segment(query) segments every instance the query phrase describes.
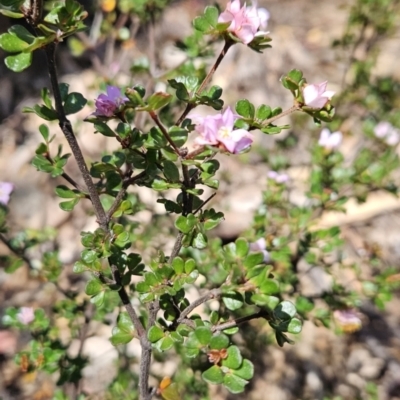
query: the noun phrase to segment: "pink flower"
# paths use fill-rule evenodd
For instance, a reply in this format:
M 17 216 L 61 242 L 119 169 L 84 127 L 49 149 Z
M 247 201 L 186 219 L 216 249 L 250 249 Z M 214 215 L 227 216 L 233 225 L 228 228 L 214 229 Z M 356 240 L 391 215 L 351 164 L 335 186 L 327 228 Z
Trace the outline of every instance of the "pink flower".
M 327 150 L 331 150 L 335 149 L 339 147 L 342 141 L 343 136 L 341 132 L 338 131 L 331 133 L 328 128 L 324 128 L 321 132 L 318 144 L 323 147 Z
M 0 203 L 7 205 L 10 199 L 10 196 L 13 190 L 14 190 L 14 186 L 12 183 L 6 182 L 0 182 Z
M 250 251 L 257 252 L 262 252 L 264 256 L 263 262 L 266 263 L 267 263 L 271 262 L 271 258 L 268 251 L 266 249 L 266 242 L 265 238 L 260 238 L 257 240 L 249 244 L 250 250 Z
M 218 22 L 223 23 L 231 22 L 227 30 L 236 36 L 245 44 L 249 44 L 258 33 L 264 35 L 268 32 L 258 32 L 259 27 L 266 28 L 269 17 L 268 11 L 264 9 L 257 9 L 257 5 L 253 4 L 251 7 L 241 6 L 240 0 L 232 0 L 227 5 L 226 9 L 219 17 Z
M 382 139 L 390 146 L 394 146 L 398 144 L 400 140 L 400 130 L 396 128 L 390 123 L 386 121 L 381 121 L 375 126 L 374 131 L 376 137 Z
M 279 173 L 275 171 L 270 171 L 267 173 L 267 177 L 272 180 L 273 180 L 277 183 L 282 184 L 280 183 L 285 183 L 289 181 L 289 177 L 287 174 L 283 173 Z
M 243 129 L 234 129 L 234 123 L 240 117 L 233 113 L 229 106 L 223 113 L 211 116 L 201 117 L 202 116 L 192 115 L 191 117 L 194 121 L 196 125 L 195 130 L 201 135 L 194 140 L 197 145 L 208 145 L 221 147 L 225 150 L 231 153 L 236 154 L 248 148 L 253 143 L 253 135 Z
M 318 109 L 322 109 L 335 93 L 336 92 L 330 91 L 326 91 L 327 81 L 317 84 L 309 84 L 303 88 L 303 96 L 305 105 L 309 107 Z
M 96 109 L 94 115 L 99 116 L 107 117 L 111 117 L 115 114 L 119 107 L 125 103 L 129 99 L 124 96 L 122 96 L 121 91 L 118 87 L 112 86 L 107 86 L 107 94 L 100 94 L 95 101 Z
M 357 331 L 362 328 L 362 322 L 356 311 L 352 309 L 346 310 L 338 310 L 334 311 L 333 315 L 335 320 L 338 325 L 344 332 L 348 333 L 352 333 Z
M 27 325 L 31 323 L 35 319 L 34 312 L 33 308 L 29 307 L 21 307 L 17 315 L 17 319 L 23 324 Z

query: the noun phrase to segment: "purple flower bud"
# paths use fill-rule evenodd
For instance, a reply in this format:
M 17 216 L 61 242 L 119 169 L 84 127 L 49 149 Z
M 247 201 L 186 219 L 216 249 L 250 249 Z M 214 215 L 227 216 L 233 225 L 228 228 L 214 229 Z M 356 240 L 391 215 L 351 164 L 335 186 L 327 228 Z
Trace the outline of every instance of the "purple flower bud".
M 128 101 L 128 98 L 122 95 L 120 88 L 113 86 L 107 86 L 107 94 L 100 94 L 95 101 L 96 109 L 94 115 L 98 116 L 107 117 L 112 117 L 124 103 Z

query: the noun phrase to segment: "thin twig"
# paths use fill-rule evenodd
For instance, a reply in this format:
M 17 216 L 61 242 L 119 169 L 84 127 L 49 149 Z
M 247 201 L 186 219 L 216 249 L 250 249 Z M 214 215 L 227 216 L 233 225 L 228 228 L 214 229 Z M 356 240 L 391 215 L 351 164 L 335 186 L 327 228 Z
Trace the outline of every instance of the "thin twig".
M 209 71 L 202 83 L 196 91 L 195 96 L 201 93 L 207 85 L 211 79 L 213 75 L 226 55 L 229 48 L 235 43 L 227 39 L 225 42 L 224 46 L 215 62 Z M 196 107 L 196 103 L 188 103 L 184 111 L 178 120 L 175 125 L 178 126 L 181 124 L 191 110 Z
M 194 301 L 186 308 L 182 311 L 178 319 L 177 320 L 178 323 L 182 323 L 186 318 L 189 314 L 191 312 L 200 305 L 212 299 L 219 297 L 222 293 L 222 288 L 217 288 L 219 289 L 213 289 L 211 290 L 207 293 Z
M 86 185 L 99 224 L 104 231 L 107 231 L 108 227 L 108 220 L 104 209 L 101 203 L 99 195 L 87 167 L 80 148 L 73 131 L 71 123 L 67 118 L 63 107 L 61 94 L 60 92 L 56 67 L 55 62 L 56 43 L 51 43 L 45 47 L 46 55 L 51 84 L 55 101 L 55 106 L 57 113 L 60 127 L 70 147 Z
M 261 310 L 256 313 L 251 314 L 247 316 L 241 317 L 234 320 L 228 321 L 224 323 L 212 326 L 211 329 L 212 332 L 221 331 L 234 327 L 235 327 L 245 322 L 247 322 L 253 319 L 262 318 L 264 318 L 268 320 L 272 317 L 270 315 L 267 311 L 263 310 Z
M 159 128 L 164 136 L 173 148 L 176 154 L 180 156 L 181 154 L 180 150 L 179 149 L 175 144 L 171 138 L 169 134 L 164 126 L 159 119 L 157 114 L 153 111 L 149 111 L 149 114 L 150 116 Z
M 293 106 L 277 115 L 270 118 L 262 122 L 263 127 L 267 127 L 268 125 L 276 120 L 281 118 L 292 113 L 301 109 L 298 104 L 294 104 Z

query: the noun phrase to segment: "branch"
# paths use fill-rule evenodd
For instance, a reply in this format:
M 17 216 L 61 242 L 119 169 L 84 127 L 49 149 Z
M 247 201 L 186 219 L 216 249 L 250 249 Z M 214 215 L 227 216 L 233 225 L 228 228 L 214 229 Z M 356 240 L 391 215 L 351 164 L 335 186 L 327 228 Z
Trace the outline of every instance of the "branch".
M 298 104 L 294 104 L 292 107 L 284 111 L 279 114 L 268 119 L 264 121 L 263 121 L 262 125 L 265 127 L 267 126 L 274 121 L 292 113 L 296 111 L 301 109 Z
M 173 148 L 176 154 L 180 156 L 181 154 L 180 150 L 179 149 L 175 144 L 171 138 L 169 134 L 164 126 L 159 119 L 157 114 L 153 111 L 149 111 L 149 114 L 150 116 L 159 128 L 164 136 Z
M 235 43 L 227 39 L 221 52 L 205 78 L 202 83 L 196 91 L 194 97 L 202 92 L 209 82 L 225 56 L 230 47 Z M 196 107 L 196 103 L 188 103 L 184 111 L 181 116 L 178 120 L 175 125 L 178 126 L 181 124 L 191 110 Z
M 56 43 L 51 43 L 45 47 L 46 55 L 51 84 L 55 101 L 55 108 L 57 112 L 60 127 L 70 147 L 86 185 L 99 225 L 104 231 L 108 231 L 108 221 L 107 216 L 101 203 L 99 195 L 91 177 L 80 148 L 73 131 L 71 123 L 67 118 L 63 107 L 61 95 L 59 87 L 57 72 L 55 62 Z
M 270 314 L 265 310 L 261 310 L 256 313 L 251 314 L 247 316 L 241 317 L 234 320 L 228 321 L 221 324 L 215 325 L 211 327 L 211 331 L 213 332 L 220 331 L 234 327 L 235 327 L 245 322 L 249 321 L 253 319 L 261 318 L 265 318 L 266 320 L 270 320 Z
M 223 289 L 219 288 L 217 289 L 213 289 L 201 297 L 194 301 L 186 308 L 182 311 L 178 319 L 177 320 L 178 323 L 183 323 L 186 318 L 191 311 L 192 311 L 200 305 L 210 300 L 218 297 L 222 294 L 222 290 Z

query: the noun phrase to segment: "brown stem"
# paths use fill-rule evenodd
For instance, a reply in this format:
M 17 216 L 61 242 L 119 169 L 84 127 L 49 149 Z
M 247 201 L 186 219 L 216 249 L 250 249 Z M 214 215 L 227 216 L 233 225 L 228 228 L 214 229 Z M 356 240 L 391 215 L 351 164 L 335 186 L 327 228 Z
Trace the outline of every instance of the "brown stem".
M 202 83 L 196 91 L 194 97 L 202 92 L 209 82 L 225 56 L 226 56 L 228 49 L 235 43 L 226 38 L 224 46 L 216 60 L 214 64 L 209 71 Z M 180 127 L 180 125 L 186 117 L 190 111 L 196 107 L 196 103 L 188 103 L 184 111 L 178 120 L 175 125 Z
M 234 327 L 235 327 L 245 322 L 247 322 L 253 319 L 262 318 L 264 318 L 268 320 L 270 319 L 270 315 L 267 311 L 263 310 L 261 310 L 256 313 L 251 314 L 247 316 L 241 317 L 234 320 L 228 321 L 224 323 L 212 326 L 211 329 L 212 332 L 221 331 Z
M 169 134 L 164 126 L 159 119 L 157 115 L 154 111 L 149 111 L 149 114 L 153 120 L 160 129 L 164 136 L 173 148 L 176 154 L 180 156 L 181 154 L 179 149 L 175 144 L 171 138 Z
M 46 55 L 51 84 L 55 101 L 55 106 L 57 113 L 60 127 L 70 147 L 86 185 L 99 225 L 106 232 L 108 228 L 108 220 L 100 199 L 98 192 L 91 177 L 80 148 L 73 131 L 70 121 L 67 118 L 62 103 L 61 92 L 60 94 L 58 79 L 55 62 L 56 43 L 51 43 L 45 47 Z
M 294 104 L 293 106 L 277 115 L 270 118 L 262 122 L 263 127 L 267 127 L 268 125 L 276 120 L 281 118 L 294 112 L 301 109 L 298 104 Z
M 191 303 L 188 307 L 183 310 L 177 320 L 178 323 L 182 323 L 186 318 L 189 314 L 192 311 L 200 305 L 210 300 L 220 296 L 222 292 L 222 291 L 222 288 L 214 289 L 211 290 L 207 293 Z

